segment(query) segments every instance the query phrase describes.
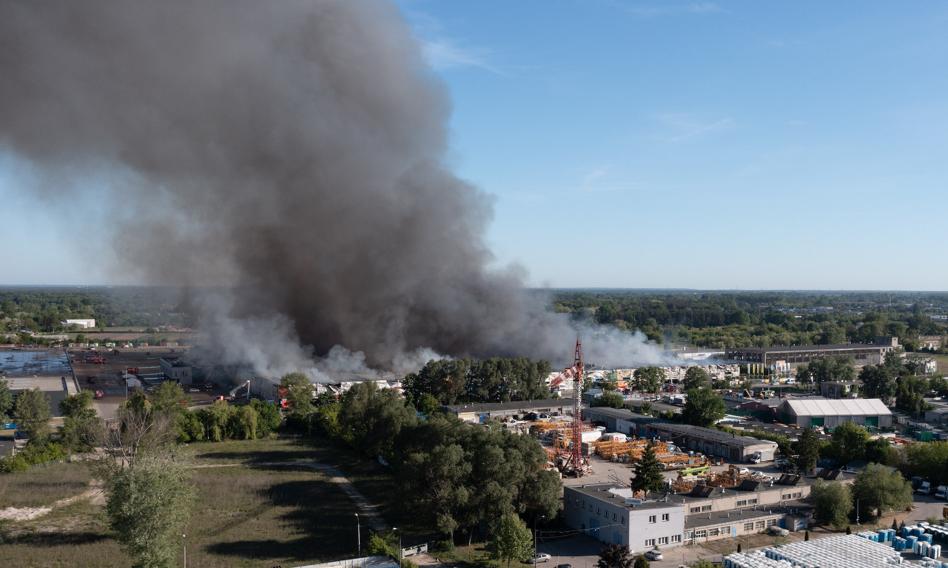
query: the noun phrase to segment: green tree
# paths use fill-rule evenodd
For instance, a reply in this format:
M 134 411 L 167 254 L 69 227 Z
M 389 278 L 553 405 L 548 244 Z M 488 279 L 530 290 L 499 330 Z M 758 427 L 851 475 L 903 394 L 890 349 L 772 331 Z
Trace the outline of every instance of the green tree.
M 95 412 L 92 406 L 93 396 L 91 391 L 85 390 L 74 395 L 70 395 L 63 399 L 59 404 L 60 411 L 64 417 L 83 417 L 91 415 L 94 416 Z
M 314 392 L 314 388 L 312 383 L 304 374 L 296 372 L 285 375 L 281 378 L 280 385 L 280 389 L 285 391 L 285 398 L 287 399 L 291 413 L 300 416 L 305 416 L 311 414 L 315 408 L 313 404 Z
M 688 390 L 705 387 L 711 387 L 711 378 L 707 371 L 703 368 L 698 366 L 692 366 L 687 369 L 683 383 L 684 390 Z
M 266 437 L 277 430 L 280 426 L 282 419 L 279 408 L 273 403 L 257 399 L 251 399 L 250 406 L 257 412 L 258 420 L 257 429 L 260 437 Z
M 807 427 L 801 433 L 793 446 L 797 455 L 796 464 L 798 469 L 804 473 L 808 473 L 814 470 L 818 461 L 822 444 L 816 432 L 811 428 Z
M 625 400 L 623 396 L 616 392 L 604 392 L 603 394 L 593 400 L 590 406 L 597 407 L 608 407 L 617 409 L 621 409 L 625 407 Z
M 163 381 L 153 392 L 149 397 L 153 410 L 157 412 L 167 413 L 170 415 L 175 415 L 183 410 L 187 398 L 183 389 L 178 383 L 171 381 Z
M 193 495 L 187 468 L 180 461 L 168 456 L 157 454 L 138 455 L 129 465 L 117 467 L 107 480 L 106 487 L 108 494 L 106 509 L 112 530 L 133 561 L 134 566 L 144 568 L 162 568 L 176 566 L 181 543 L 181 536 L 187 524 Z
M 0 421 L 7 421 L 11 416 L 11 412 L 14 407 L 14 399 L 6 380 L 0 379 Z
M 893 510 L 904 510 L 912 504 L 912 487 L 897 470 L 878 464 L 870 464 L 867 468 L 857 475 L 852 488 L 853 498 L 858 502 L 862 518 L 876 517 Z
M 865 459 L 866 447 L 869 437 L 869 432 L 863 427 L 851 422 L 844 422 L 835 428 L 832 433 L 832 439 L 829 450 L 833 458 L 841 465 L 845 465 L 851 462 Z
M 921 444 L 911 444 L 906 449 L 906 467 L 909 473 L 928 479 L 935 487 L 948 483 L 948 442 L 937 441 Z
M 522 561 L 531 557 L 533 544 L 532 534 L 523 521 L 515 513 L 507 513 L 501 517 L 493 536 L 491 543 L 491 553 L 494 558 L 501 561 L 506 561 L 508 568 L 513 560 Z
M 828 483 L 822 480 L 817 480 L 811 490 L 810 501 L 814 504 L 816 520 L 821 523 L 831 525 L 839 531 L 848 525 L 849 515 L 853 508 L 853 501 L 849 486 L 845 484 L 837 482 Z
M 18 429 L 24 433 L 30 438 L 45 439 L 49 433 L 50 410 L 48 396 L 37 388 L 20 392 L 16 399 L 14 414 Z
M 726 408 L 723 399 L 710 388 L 705 387 L 686 391 L 687 397 L 682 413 L 682 420 L 688 424 L 704 427 L 709 427 L 725 416 Z
M 230 437 L 234 439 L 243 440 L 249 440 L 256 439 L 258 434 L 258 418 L 256 410 L 252 407 L 247 405 L 237 407 L 228 418 L 227 430 Z
M 416 405 L 416 409 L 424 414 L 429 416 L 438 411 L 441 407 L 441 405 L 436 397 L 429 393 L 422 393 L 418 399 Z
M 60 409 L 64 417 L 60 433 L 62 442 L 65 447 L 74 452 L 86 452 L 98 445 L 103 439 L 104 432 L 102 422 L 98 418 L 92 406 L 93 397 L 91 391 L 82 391 L 74 395 L 68 396 L 60 402 Z
M 643 392 L 654 393 L 659 391 L 666 377 L 664 370 L 658 367 L 653 366 L 649 366 L 636 369 L 633 374 L 635 389 Z
M 234 412 L 233 408 L 223 401 L 217 401 L 208 407 L 203 408 L 198 411 L 198 417 L 202 424 L 204 429 L 204 438 L 209 441 L 218 442 L 224 440 L 228 433 L 228 427 L 231 417 Z
M 598 568 L 634 568 L 635 560 L 628 546 L 623 545 L 611 544 L 601 549 L 596 566 Z
M 662 464 L 657 458 L 655 451 L 654 443 L 650 440 L 646 446 L 641 457 L 633 466 L 633 471 L 634 475 L 631 479 L 631 486 L 634 491 L 659 491 L 664 487 L 665 483 Z
M 870 462 L 893 466 L 899 464 L 899 453 L 889 442 L 886 438 L 879 437 L 868 441 L 865 447 L 865 459 Z
M 650 564 L 646 557 L 643 555 L 639 555 L 634 558 L 633 568 L 649 568 Z
M 888 403 L 895 397 L 898 391 L 898 385 L 896 380 L 897 374 L 892 370 L 891 366 L 884 365 L 868 365 L 862 368 L 859 374 L 859 379 L 862 384 L 862 388 L 861 392 L 868 398 L 878 398 Z

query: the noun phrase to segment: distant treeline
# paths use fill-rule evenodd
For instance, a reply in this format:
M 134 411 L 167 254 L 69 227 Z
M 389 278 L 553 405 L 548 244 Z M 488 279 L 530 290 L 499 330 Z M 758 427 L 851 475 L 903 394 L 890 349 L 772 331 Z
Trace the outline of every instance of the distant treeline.
M 936 320 L 931 316 L 948 314 L 948 293 L 894 292 L 707 292 L 617 291 L 607 290 L 574 291 L 560 290 L 553 295 L 554 309 L 625 329 L 640 329 L 657 342 L 716 347 L 735 347 L 801 344 L 831 344 L 853 342 L 871 342 L 878 336 L 895 335 L 912 351 L 919 335 L 942 335 L 948 333 L 944 321 Z
M 536 361 L 526 358 L 491 358 L 484 360 L 463 359 L 430 361 L 419 371 L 406 376 L 402 386 L 408 399 L 417 404 L 423 395 L 429 395 L 442 405 L 472 402 L 501 402 L 549 398 L 549 389 L 545 383 L 545 379 L 552 369 L 547 361 Z

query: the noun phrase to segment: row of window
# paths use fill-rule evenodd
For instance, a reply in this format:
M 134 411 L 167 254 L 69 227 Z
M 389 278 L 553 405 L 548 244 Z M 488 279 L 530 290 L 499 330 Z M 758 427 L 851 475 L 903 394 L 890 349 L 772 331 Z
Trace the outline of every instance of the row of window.
M 657 521 L 657 516 L 655 515 L 650 515 L 648 521 L 650 523 L 656 523 Z M 663 514 L 662 515 L 662 522 L 666 522 L 670 520 L 670 515 L 667 513 Z
M 706 512 L 711 511 L 712 507 L 710 504 L 706 505 L 693 507 L 690 508 L 690 513 L 695 513 Z
M 595 509 L 595 514 L 609 520 L 609 511 L 601 508 L 597 506 Z M 620 521 L 624 526 L 625 522 L 625 517 L 617 515 L 614 511 L 612 514 L 612 522 Z M 593 510 L 593 506 L 590 502 L 588 505 L 588 511 L 591 513 Z
M 797 492 L 793 493 L 782 494 L 781 499 L 783 500 L 798 499 L 802 498 L 802 492 Z
M 750 505 L 755 505 L 759 502 L 757 498 L 753 498 L 751 499 L 739 500 L 735 503 L 737 507 L 742 507 Z
M 685 536 L 686 539 L 701 539 L 727 535 L 731 534 L 732 527 L 728 526 L 706 529 L 699 529 L 692 531 L 686 531 Z M 775 518 L 764 520 L 745 522 L 743 526 L 745 532 L 750 532 L 759 531 L 774 525 L 778 525 L 778 520 Z
M 670 543 L 680 543 L 682 539 L 681 535 L 676 534 L 669 537 L 661 537 L 657 539 L 645 539 L 644 544 L 646 548 L 650 547 L 666 545 Z

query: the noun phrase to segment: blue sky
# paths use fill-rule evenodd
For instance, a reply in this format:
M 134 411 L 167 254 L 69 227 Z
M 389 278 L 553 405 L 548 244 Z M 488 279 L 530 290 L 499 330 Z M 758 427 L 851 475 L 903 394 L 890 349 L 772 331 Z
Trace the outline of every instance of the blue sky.
M 866 289 L 948 289 L 948 224 L 948 4 L 941 2 L 720 2 L 593 0 L 401 0 L 398 4 L 447 87 L 453 102 L 451 162 L 461 176 L 495 197 L 495 218 L 488 235 L 499 264 L 515 262 L 527 267 L 532 285 L 628 287 Z M 105 278 L 67 246 L 74 235 L 47 206 L 25 196 L 0 162 L 0 202 L 7 211 L 0 229 L 0 283 L 98 282 Z

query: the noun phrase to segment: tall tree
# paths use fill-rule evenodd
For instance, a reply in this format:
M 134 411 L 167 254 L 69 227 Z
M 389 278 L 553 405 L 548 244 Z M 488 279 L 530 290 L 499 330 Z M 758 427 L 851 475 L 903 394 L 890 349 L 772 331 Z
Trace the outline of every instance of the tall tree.
M 597 407 L 608 407 L 617 409 L 621 409 L 625 407 L 625 400 L 623 396 L 616 392 L 604 392 L 603 394 L 593 400 L 590 406 Z
M 513 560 L 522 561 L 531 557 L 533 544 L 532 535 L 529 529 L 521 519 L 515 513 L 507 513 L 501 517 L 493 536 L 491 543 L 491 552 L 495 559 L 505 561 L 508 567 Z
M 644 392 L 655 393 L 659 391 L 666 376 L 664 370 L 658 367 L 653 366 L 649 366 L 636 369 L 633 374 L 635 389 Z
M 631 479 L 631 486 L 634 491 L 659 491 L 664 487 L 665 481 L 663 473 L 663 466 L 656 456 L 654 443 L 650 440 L 646 446 L 641 457 L 633 466 L 634 475 Z
M 815 468 L 820 454 L 821 442 L 816 432 L 812 428 L 808 427 L 802 431 L 794 445 L 794 450 L 797 455 L 796 465 L 799 470 L 804 473 L 809 473 Z
M 23 431 L 30 439 L 43 439 L 48 436 L 50 415 L 49 400 L 45 393 L 37 389 L 22 391 L 16 398 L 14 414 L 18 430 Z
M 686 371 L 683 383 L 684 390 L 688 390 L 711 386 L 711 377 L 705 369 L 699 366 L 691 366 Z
M 853 501 L 849 486 L 845 484 L 837 482 L 828 483 L 819 479 L 811 489 L 810 500 L 815 508 L 815 517 L 818 522 L 831 525 L 839 531 L 848 525 L 848 517 L 853 508 Z
M 596 565 L 597 568 L 634 568 L 635 560 L 628 546 L 615 544 L 611 544 L 601 549 Z
M 290 412 L 298 416 L 305 416 L 311 414 L 315 408 L 313 404 L 314 394 L 314 388 L 312 383 L 304 374 L 296 372 L 287 374 L 282 377 L 280 383 L 280 387 L 281 391 L 285 391 L 285 397 L 289 404 Z
M 685 423 L 697 426 L 708 427 L 725 416 L 726 408 L 723 399 L 709 387 L 687 390 L 687 399 L 682 412 L 682 418 Z
M 832 456 L 840 465 L 845 465 L 851 462 L 861 460 L 865 458 L 866 447 L 869 437 L 867 430 L 862 426 L 849 422 L 845 422 L 833 430 L 831 444 L 829 449 Z
M 912 502 L 912 487 L 897 470 L 878 464 L 871 464 L 855 478 L 852 490 L 853 496 L 857 501 L 863 518 L 879 516 L 889 511 L 906 509 Z
M 0 379 L 0 420 L 5 421 L 11 416 L 14 405 L 14 399 L 6 380 Z

